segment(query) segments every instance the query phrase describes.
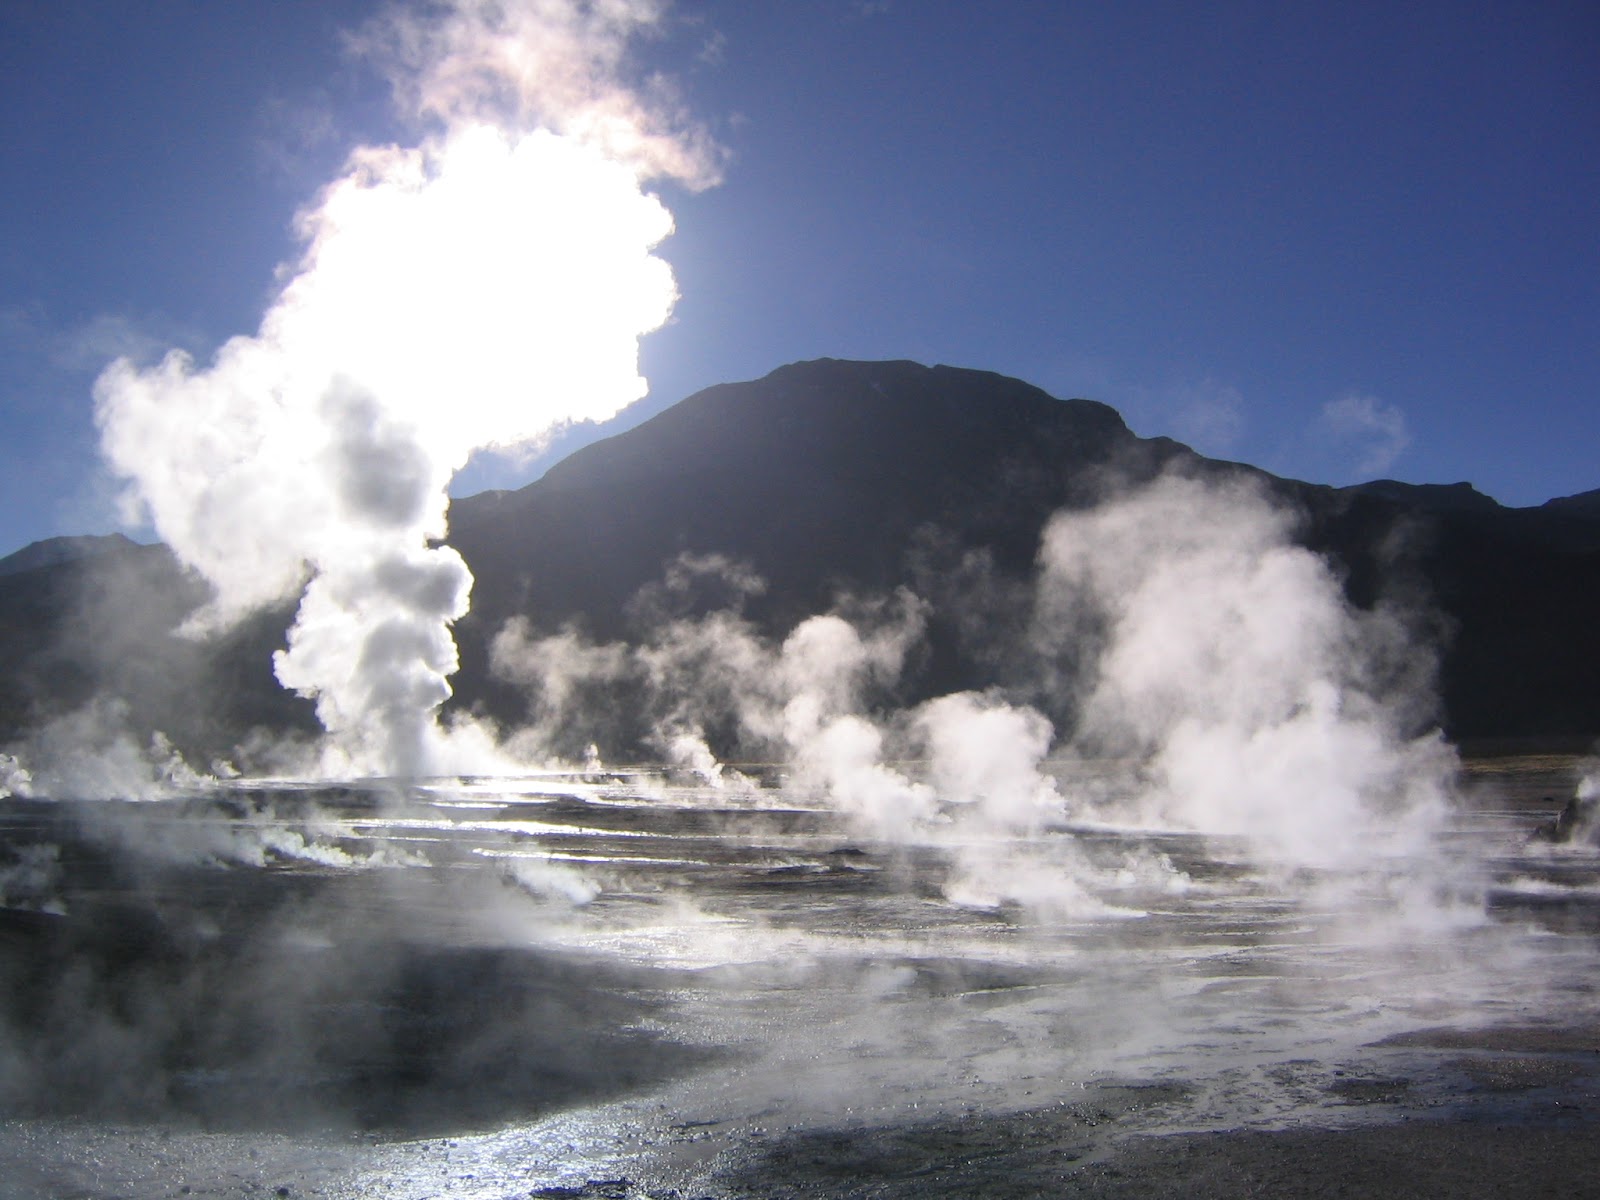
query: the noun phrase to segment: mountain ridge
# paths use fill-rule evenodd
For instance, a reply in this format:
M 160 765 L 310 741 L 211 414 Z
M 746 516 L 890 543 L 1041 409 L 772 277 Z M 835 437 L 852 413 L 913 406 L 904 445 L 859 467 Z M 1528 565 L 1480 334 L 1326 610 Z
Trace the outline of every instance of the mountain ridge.
M 1055 398 L 1036 386 L 989 371 L 895 361 L 815 360 L 782 366 L 760 379 L 705 388 L 628 431 L 578 449 L 528 486 L 453 500 L 449 538 L 476 576 L 472 611 L 455 626 L 461 659 L 452 706 L 513 726 L 526 716 L 526 697 L 491 671 L 492 639 L 514 617 L 538 634 L 576 627 L 598 642 L 638 637 L 665 573 L 685 557 L 741 563 L 766 583 L 735 598 L 752 626 L 774 637 L 846 596 L 886 596 L 905 588 L 927 602 L 926 643 L 903 683 L 904 699 L 1005 683 L 1000 640 L 1024 620 L 1042 529 L 1056 511 L 1084 507 L 1172 470 L 1210 481 L 1248 479 L 1298 514 L 1298 540 L 1332 561 L 1353 606 L 1370 607 L 1400 588 L 1425 596 L 1433 614 L 1417 631 L 1439 637 L 1443 726 L 1455 738 L 1600 735 L 1600 695 L 1588 682 L 1600 645 L 1588 608 L 1600 588 L 1600 490 L 1530 508 L 1507 508 L 1466 484 L 1420 485 L 1388 480 L 1337 488 L 1276 477 L 1251 465 L 1205 458 L 1174 439 L 1138 437 L 1107 404 Z M 310 706 L 276 687 L 270 659 L 294 613 L 291 601 L 200 649 L 174 631 L 204 590 L 161 549 L 111 544 L 90 555 L 0 574 L 0 745 L 92 696 L 111 695 L 131 724 L 216 755 L 251 726 L 309 730 Z M 725 593 L 674 599 L 690 615 L 728 601 Z M 121 610 L 137 616 L 137 636 L 111 636 Z

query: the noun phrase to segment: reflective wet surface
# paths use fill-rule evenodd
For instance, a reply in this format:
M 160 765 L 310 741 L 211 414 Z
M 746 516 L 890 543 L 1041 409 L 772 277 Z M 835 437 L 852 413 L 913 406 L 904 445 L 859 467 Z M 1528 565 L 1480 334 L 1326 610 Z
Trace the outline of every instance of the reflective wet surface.
M 625 773 L 338 786 L 243 781 L 136 804 L 4 800 L 0 963 L 5 989 L 0 1158 L 15 1195 L 572 1195 L 1001 1194 L 1103 1159 L 1128 1135 L 1399 1121 L 1589 1119 L 1600 1059 L 1596 934 L 1600 929 L 1600 850 L 1529 839 L 1574 791 L 1578 765 L 1565 758 L 1468 763 L 1459 810 L 1429 847 L 1341 872 L 1260 863 L 1237 840 L 1088 818 L 1025 836 L 885 843 L 794 791 Z

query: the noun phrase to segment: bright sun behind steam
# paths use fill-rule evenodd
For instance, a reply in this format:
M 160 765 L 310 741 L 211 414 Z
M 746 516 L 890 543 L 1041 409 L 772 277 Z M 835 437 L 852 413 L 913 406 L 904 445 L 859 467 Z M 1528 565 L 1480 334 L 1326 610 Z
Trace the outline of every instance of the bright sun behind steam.
M 419 14 L 395 9 L 387 19 L 397 87 L 445 127 L 416 147 L 364 146 L 298 221 L 306 249 L 254 336 L 231 338 L 203 368 L 178 351 L 148 370 L 124 359 L 110 365 L 95 386 L 104 455 L 170 547 L 216 587 L 214 604 L 191 624 L 202 629 L 305 589 L 287 650 L 275 658 L 279 680 L 315 701 L 332 740 L 329 770 L 414 772 L 442 768 L 433 716 L 457 664 L 449 624 L 465 613 L 472 579 L 459 555 L 434 543 L 446 536 L 447 485 L 476 449 L 534 444 L 571 422 L 605 420 L 648 391 L 638 371 L 638 339 L 666 322 L 677 295 L 670 267 L 652 251 L 673 230 L 670 214 L 643 182 L 666 175 L 700 187 L 712 181 L 693 135 L 680 140 L 614 79 L 626 39 L 659 19 L 654 4 L 594 7 L 572 0 L 485 6 L 463 0 Z M 473 101 L 473 88 L 489 101 L 518 100 L 500 121 Z
M 517 138 L 476 124 L 427 149 L 369 151 L 304 222 L 310 242 L 306 271 L 289 286 L 268 327 L 317 378 L 339 373 L 384 398 L 386 410 L 463 453 L 477 447 L 525 442 L 568 420 L 603 420 L 647 391 L 637 371 L 637 338 L 663 324 L 677 295 L 668 265 L 649 251 L 671 232 L 671 217 L 658 199 L 641 191 L 633 172 L 586 146 L 542 130 Z

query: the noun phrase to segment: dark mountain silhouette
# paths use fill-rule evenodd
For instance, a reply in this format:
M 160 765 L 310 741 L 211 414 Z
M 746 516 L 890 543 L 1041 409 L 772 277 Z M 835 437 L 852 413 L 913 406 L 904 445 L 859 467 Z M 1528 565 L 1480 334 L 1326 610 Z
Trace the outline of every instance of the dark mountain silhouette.
M 1452 738 L 1592 738 L 1600 734 L 1600 690 L 1592 685 L 1600 638 L 1592 613 L 1600 587 L 1600 491 L 1511 510 L 1463 484 L 1422 486 L 1385 480 L 1342 490 L 1276 478 L 1247 465 L 1206 459 L 1171 439 L 1135 437 L 1112 408 L 1087 400 L 1059 400 L 1026 383 L 987 372 L 895 362 L 820 361 L 788 365 L 755 382 L 712 386 L 625 433 L 580 449 L 528 487 L 455 501 L 450 538 L 476 574 L 472 613 L 456 628 L 463 658 L 454 705 L 516 724 L 526 700 L 488 671 L 488 642 L 511 616 L 547 632 L 573 623 L 598 640 L 635 636 L 647 618 L 651 586 L 680 555 L 720 555 L 758 571 L 767 588 L 743 598 L 745 616 L 776 635 L 845 594 L 871 597 L 905 586 L 932 604 L 926 646 L 905 677 L 903 699 L 1009 682 L 1041 531 L 1053 511 L 1085 506 L 1172 468 L 1205 478 L 1252 477 L 1303 515 L 1302 539 L 1334 562 L 1355 605 L 1403 596 L 1417 610 L 1416 635 L 1440 642 L 1441 721 Z M 215 754 L 250 725 L 309 727 L 309 707 L 278 690 L 269 663 L 292 611 L 266 613 L 217 644 L 192 642 L 172 631 L 202 593 L 162 548 L 127 545 L 0 574 L 0 739 L 98 695 L 117 695 L 136 723 Z
M 1547 510 L 1569 515 L 1584 516 L 1600 520 L 1600 488 L 1571 496 L 1555 498 L 1546 502 L 1542 507 Z
M 451 541 L 475 569 L 474 614 L 463 626 L 464 652 L 475 663 L 478 642 L 514 613 L 527 613 L 547 627 L 577 618 L 598 638 L 628 635 L 629 600 L 680 554 L 720 554 L 749 563 L 770 585 L 748 608 L 752 616 L 776 629 L 828 608 L 839 591 L 876 595 L 903 584 L 923 592 L 960 549 L 981 546 L 1001 573 L 1020 576 L 1030 571 L 1044 521 L 1056 508 L 1092 502 L 1112 477 L 1149 478 L 1173 457 L 1196 457 L 1175 442 L 1134 438 L 1113 409 L 1093 401 L 1056 399 L 1025 383 L 989 373 L 900 362 L 860 363 L 826 360 L 785 367 L 756 382 L 708 388 L 629 432 L 578 451 L 527 489 L 459 500 L 453 508 Z
M 80 535 L 53 537 L 34 542 L 14 553 L 0 559 L 0 576 L 74 561 L 105 553 L 127 550 L 135 546 L 134 541 L 119 533 L 108 535 Z

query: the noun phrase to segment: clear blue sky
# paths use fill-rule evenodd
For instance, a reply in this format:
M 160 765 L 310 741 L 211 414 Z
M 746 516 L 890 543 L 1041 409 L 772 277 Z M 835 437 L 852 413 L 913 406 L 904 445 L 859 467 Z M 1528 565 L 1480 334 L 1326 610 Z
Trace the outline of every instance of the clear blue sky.
M 992 369 L 1116 405 L 1140 434 L 1162 434 L 1293 477 L 1340 484 L 1380 475 L 1420 482 L 1469 481 L 1506 504 L 1523 505 L 1600 486 L 1600 6 L 1586 3 L 959 3 L 954 0 L 678 0 L 665 37 L 640 49 L 639 71 L 664 70 L 730 154 L 722 186 L 697 194 L 665 186 L 678 231 L 663 247 L 683 292 L 672 325 L 646 338 L 641 361 L 653 392 L 621 421 L 626 425 L 710 383 L 754 377 L 801 357 L 908 358 Z M 90 386 L 109 357 L 182 345 L 204 356 L 230 334 L 255 332 L 280 264 L 294 257 L 293 217 L 361 141 L 416 139 L 392 114 L 384 84 L 342 50 L 341 35 L 377 8 L 356 0 L 71 0 L 7 0 L 0 17 L 0 555 L 42 536 L 114 529 L 113 489 L 97 463 Z M 456 490 L 524 483 L 539 464 L 476 468 Z

